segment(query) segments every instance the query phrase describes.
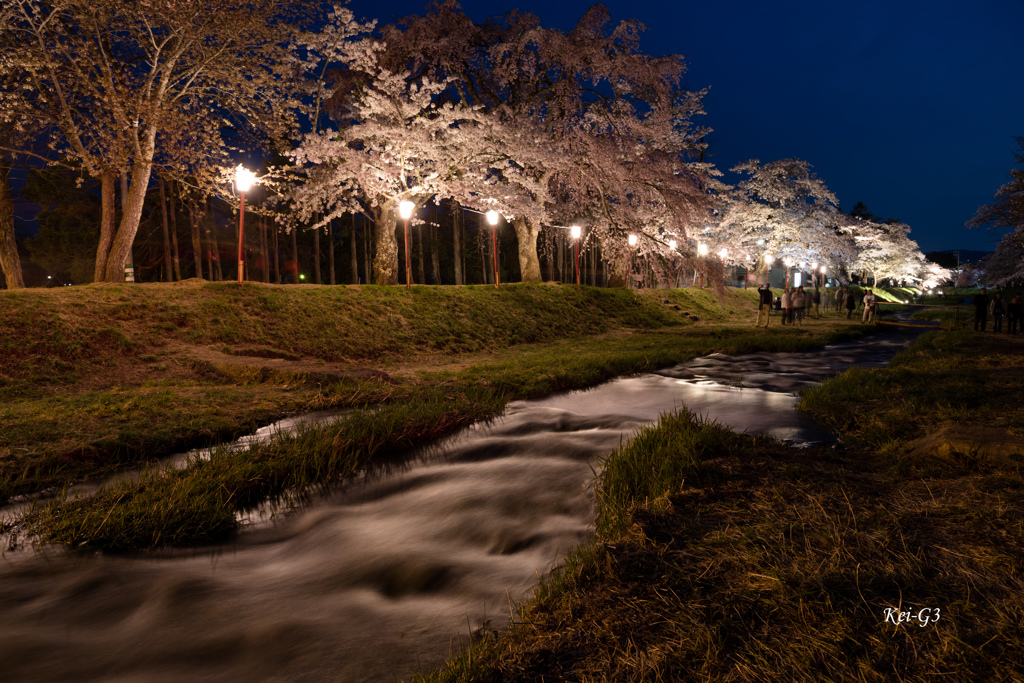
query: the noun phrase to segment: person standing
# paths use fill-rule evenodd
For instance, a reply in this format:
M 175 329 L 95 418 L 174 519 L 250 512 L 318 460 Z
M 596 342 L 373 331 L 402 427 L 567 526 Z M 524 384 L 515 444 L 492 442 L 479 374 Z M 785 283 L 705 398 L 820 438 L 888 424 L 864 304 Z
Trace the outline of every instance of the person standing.
M 762 284 L 758 289 L 759 300 L 757 320 L 754 326 L 759 326 L 763 314 L 765 321 L 765 328 L 769 324 L 771 308 L 773 301 L 773 293 L 767 284 Z
M 1013 297 L 1007 307 L 1007 311 L 1008 333 L 1012 335 L 1018 334 L 1018 328 L 1022 332 L 1024 332 L 1024 304 L 1022 304 L 1020 294 Z
M 783 326 L 784 325 L 788 324 L 791 308 L 791 294 L 789 288 L 786 287 L 781 298 L 782 314 L 781 318 Z
M 996 333 L 1002 333 L 1003 321 L 1005 313 L 1004 303 L 1000 292 L 996 292 L 990 304 L 990 312 L 993 322 L 993 331 Z
M 980 331 L 986 331 L 989 300 L 986 288 L 981 288 L 979 292 L 973 298 L 972 303 L 975 308 L 975 313 L 974 330 L 979 331 L 980 324 Z
M 821 298 L 822 296 L 819 288 L 816 284 L 812 299 L 814 316 L 815 320 L 820 318 L 820 312 L 819 307 L 821 303 Z
M 806 299 L 807 298 L 802 286 L 798 286 L 792 297 L 792 305 L 796 323 L 802 326 L 802 322 L 805 313 Z M 790 322 L 794 322 L 792 318 Z
M 851 320 L 852 313 L 855 309 L 857 304 L 856 299 L 852 292 L 847 289 L 845 293 L 844 301 L 847 314 L 846 318 Z
M 846 285 L 841 285 L 841 286 L 836 294 L 836 312 L 841 313 L 843 309 L 848 292 Z
M 873 322 L 875 313 L 876 299 L 872 289 L 868 289 L 864 296 L 863 300 L 864 310 L 862 316 L 862 323 L 868 323 Z

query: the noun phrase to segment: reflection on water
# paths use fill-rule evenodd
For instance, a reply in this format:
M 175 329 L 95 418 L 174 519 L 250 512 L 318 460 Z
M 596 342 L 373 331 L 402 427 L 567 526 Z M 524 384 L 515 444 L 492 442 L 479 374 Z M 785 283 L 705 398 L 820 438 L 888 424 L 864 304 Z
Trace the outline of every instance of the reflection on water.
M 4 681 L 359 681 L 404 679 L 410 671 L 434 666 L 474 630 L 501 627 L 508 622 L 509 600 L 526 598 L 539 577 L 590 535 L 593 516 L 592 463 L 645 423 L 682 404 L 741 431 L 764 432 L 796 442 L 829 440 L 830 436 L 794 409 L 794 390 L 856 363 L 879 364 L 899 346 L 890 336 L 870 343 L 839 345 L 807 354 L 756 354 L 702 358 L 659 373 L 619 379 L 590 390 L 513 403 L 501 418 L 470 428 L 413 458 L 400 472 L 358 480 L 309 507 L 251 527 L 233 545 L 145 558 L 71 554 L 56 549 L 0 559 L 0 672 Z

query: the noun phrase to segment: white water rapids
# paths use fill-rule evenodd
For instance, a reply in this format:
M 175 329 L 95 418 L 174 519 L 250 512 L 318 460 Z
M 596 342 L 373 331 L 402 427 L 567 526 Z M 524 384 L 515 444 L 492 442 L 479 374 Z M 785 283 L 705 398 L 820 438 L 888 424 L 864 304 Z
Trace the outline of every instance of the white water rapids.
M 389 473 L 352 482 L 305 508 L 246 528 L 232 545 L 133 557 L 68 552 L 58 548 L 9 552 L 0 559 L 0 681 L 17 681 L 389 681 L 436 666 L 473 631 L 507 625 L 510 601 L 527 598 L 539 579 L 593 532 L 593 463 L 642 425 L 683 404 L 737 430 L 768 433 L 793 442 L 829 441 L 832 437 L 795 409 L 795 390 L 854 365 L 881 365 L 907 341 L 903 335 L 883 335 L 808 353 L 705 357 L 658 373 L 618 379 L 595 388 L 511 404 L 499 419 L 475 426 L 418 453 Z

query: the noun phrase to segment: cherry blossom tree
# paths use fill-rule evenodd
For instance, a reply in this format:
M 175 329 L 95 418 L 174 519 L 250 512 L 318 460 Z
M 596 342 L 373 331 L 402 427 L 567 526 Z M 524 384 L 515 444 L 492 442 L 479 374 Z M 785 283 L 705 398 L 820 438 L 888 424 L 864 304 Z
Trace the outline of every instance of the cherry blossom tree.
M 135 236 L 158 149 L 158 135 L 176 130 L 185 122 L 223 119 L 233 113 L 243 120 L 258 104 L 276 96 L 275 86 L 280 85 L 273 68 L 280 60 L 284 41 L 308 16 L 306 5 L 295 0 L 225 0 L 214 5 L 198 0 L 166 0 L 158 3 L 141 0 L 2 0 L 3 30 L 16 37 L 18 49 L 0 54 L 0 69 L 22 82 L 33 116 L 56 132 L 50 144 L 58 157 L 72 157 L 90 174 L 100 179 L 104 205 L 96 271 L 97 279 L 121 281 L 125 260 Z M 130 179 L 122 219 L 115 231 L 113 224 L 114 179 L 124 171 Z
M 966 224 L 972 228 L 983 227 L 998 230 L 1007 230 L 1011 231 L 1003 236 L 987 263 L 987 276 L 993 284 L 1004 284 L 1024 277 L 1024 167 L 1010 170 L 1008 182 L 999 188 L 996 193 L 994 202 L 980 207 L 973 218 Z M 1024 165 L 1024 136 L 1015 137 L 1018 148 L 1014 152 L 1016 164 Z
M 640 250 L 667 249 L 661 235 L 684 235 L 687 225 L 706 212 L 709 204 L 703 190 L 710 169 L 691 162 L 702 131 L 692 126 L 691 118 L 700 113 L 701 93 L 687 93 L 681 87 L 685 64 L 680 56 L 651 57 L 638 49 L 643 26 L 634 20 L 613 24 L 606 9 L 598 4 L 587 11 L 573 30 L 566 32 L 542 27 L 534 15 L 514 12 L 476 26 L 452 0 L 436 4 L 427 16 L 411 18 L 382 32 L 387 48 L 382 58 L 393 70 L 409 66 L 412 77 L 426 76 L 452 84 L 445 96 L 494 116 L 506 132 L 498 159 L 504 165 L 487 173 L 504 212 L 514 215 L 523 280 L 540 280 L 537 240 L 543 226 L 587 225 L 589 238 L 600 240 L 611 259 L 612 282 L 624 282 L 627 233 L 652 234 L 641 242 Z M 466 186 L 469 198 L 480 191 Z
M 731 169 L 746 176 L 736 187 L 723 195 L 722 219 L 718 229 L 725 235 L 719 240 L 729 242 L 730 250 L 759 266 L 764 265 L 766 256 L 772 259 L 789 259 L 796 263 L 818 263 L 827 267 L 830 272 L 840 275 L 845 267 L 856 258 L 856 247 L 851 224 L 838 212 L 838 201 L 821 179 L 814 174 L 807 162 L 795 159 L 785 159 L 763 164 L 756 158 Z

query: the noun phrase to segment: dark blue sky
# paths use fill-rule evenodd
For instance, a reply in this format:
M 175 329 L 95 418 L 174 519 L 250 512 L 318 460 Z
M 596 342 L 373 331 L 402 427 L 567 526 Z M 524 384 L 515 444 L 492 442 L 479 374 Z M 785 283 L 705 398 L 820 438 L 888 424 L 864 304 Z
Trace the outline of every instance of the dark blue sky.
M 610 0 L 604 3 L 615 19 L 636 18 L 649 27 L 641 47 L 650 54 L 681 53 L 688 59 L 688 88 L 711 87 L 703 123 L 716 130 L 709 139 L 711 159 L 723 171 L 750 157 L 768 161 L 791 156 L 809 161 L 840 200 L 845 211 L 861 200 L 878 216 L 904 219 L 924 251 L 961 248 L 991 250 L 998 236 L 962 227 L 980 204 L 989 202 L 1013 165 L 1014 135 L 1024 135 L 1024 2 L 1020 0 L 933 1 L 873 0 L 826 2 L 806 0 L 679 2 Z M 517 8 L 537 14 L 545 25 L 570 28 L 593 2 L 569 0 L 463 0 L 462 7 L 476 21 Z M 401 16 L 425 12 L 425 1 L 350 2 L 355 15 L 388 23 Z

